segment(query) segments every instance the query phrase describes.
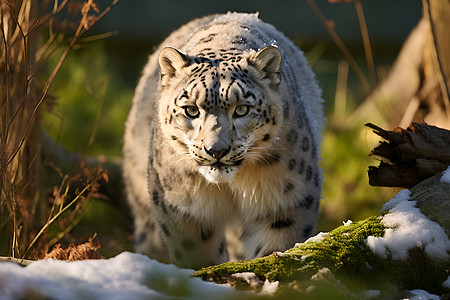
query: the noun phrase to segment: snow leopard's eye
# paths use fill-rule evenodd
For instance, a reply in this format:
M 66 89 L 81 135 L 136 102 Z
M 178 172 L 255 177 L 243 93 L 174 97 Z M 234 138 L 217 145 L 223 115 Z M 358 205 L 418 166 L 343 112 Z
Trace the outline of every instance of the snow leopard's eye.
M 244 117 L 248 114 L 250 110 L 249 106 L 245 105 L 241 105 L 237 106 L 234 112 L 234 117 L 239 117 L 237 118 Z
M 185 106 L 184 108 L 183 106 L 185 116 L 192 119 L 199 117 L 200 113 L 200 112 L 197 106 Z

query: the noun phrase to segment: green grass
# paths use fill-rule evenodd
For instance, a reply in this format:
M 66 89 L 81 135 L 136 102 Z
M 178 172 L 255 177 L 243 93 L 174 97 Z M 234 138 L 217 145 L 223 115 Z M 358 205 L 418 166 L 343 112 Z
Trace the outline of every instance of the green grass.
M 319 224 L 319 231 L 329 231 L 349 219 L 356 221 L 367 217 L 378 211 L 383 203 L 387 201 L 393 194 L 393 189 L 374 187 L 369 186 L 367 172 L 368 166 L 377 164 L 376 161 L 368 156 L 371 150 L 372 133 L 361 124 L 352 128 L 340 129 L 333 125 L 337 120 L 330 121 L 330 124 L 326 127 L 322 147 L 322 157 L 321 166 L 324 172 L 323 197 L 321 204 L 322 211 Z
M 90 47 L 71 52 L 63 67 L 54 82 L 49 92 L 55 99 L 54 106 L 47 104 L 47 109 L 44 115 L 44 128 L 52 137 L 69 150 L 87 155 L 95 155 L 116 156 L 121 155 L 122 139 L 126 117 L 131 104 L 134 87 L 126 86 L 122 81 L 119 70 L 107 60 L 106 50 L 102 44 L 90 44 Z

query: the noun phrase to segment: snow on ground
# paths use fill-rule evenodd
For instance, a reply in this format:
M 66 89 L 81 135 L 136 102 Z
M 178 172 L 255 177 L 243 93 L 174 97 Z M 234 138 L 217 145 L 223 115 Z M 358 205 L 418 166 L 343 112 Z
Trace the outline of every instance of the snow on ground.
M 374 299 L 380 297 L 381 293 L 381 291 L 377 290 L 366 290 L 363 292 L 363 296 L 364 294 L 365 298 L 370 299 Z
M 193 271 L 177 268 L 176 266 L 163 264 L 140 254 L 124 252 L 111 259 L 76 261 L 71 262 L 51 260 L 41 260 L 24 267 L 11 263 L 0 263 L 0 300 L 31 299 L 62 299 L 66 300 L 79 299 L 187 299 L 230 299 L 236 296 L 236 291 L 229 286 L 206 282 L 198 278 L 190 277 Z
M 409 291 L 413 296 L 408 299 L 411 300 L 439 300 L 440 298 L 439 296 L 432 294 L 429 293 L 423 290 L 412 290 L 410 291 Z
M 418 246 L 424 249 L 427 254 L 433 258 L 445 260 L 449 260 L 450 242 L 448 237 L 442 228 L 436 223 L 430 220 L 420 212 L 420 209 L 415 206 L 416 201 L 409 201 L 411 193 L 409 190 L 402 190 L 387 203 L 383 207 L 382 211 L 390 210 L 380 222 L 387 227 L 383 237 L 378 237 L 370 236 L 366 241 L 367 245 L 371 248 L 374 253 L 382 257 L 386 257 L 389 252 L 394 260 L 406 259 L 409 250 Z
M 450 275 L 445 282 L 444 280 L 443 286 L 450 289 Z
M 445 170 L 447 171 L 444 171 L 440 181 L 442 182 L 449 183 L 450 185 L 450 166 Z

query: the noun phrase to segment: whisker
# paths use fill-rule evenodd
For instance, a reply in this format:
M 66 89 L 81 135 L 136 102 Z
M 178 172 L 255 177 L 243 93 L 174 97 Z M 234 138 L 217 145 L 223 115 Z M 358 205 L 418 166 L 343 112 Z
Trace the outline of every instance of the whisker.
M 163 162 L 165 162 L 169 160 L 177 157 L 180 156 L 180 159 L 182 159 L 186 156 L 190 155 L 190 153 L 188 152 L 184 152 L 180 153 L 175 153 L 164 159 Z
M 176 168 L 178 167 L 178 164 L 184 160 L 184 157 L 180 158 L 176 161 L 171 164 Z M 188 160 L 188 162 L 181 168 L 185 168 L 187 164 L 191 163 L 192 161 L 193 160 Z
M 250 152 L 250 150 L 258 150 L 275 151 L 279 151 L 288 150 L 288 148 L 284 147 L 248 147 Z
M 265 166 L 266 166 L 270 165 L 268 160 L 265 158 L 259 155 L 255 155 L 249 154 L 251 155 L 247 155 L 246 158 L 247 159 L 250 161 L 252 161 L 254 163 L 259 163 Z
M 192 161 L 194 160 L 190 160 L 179 170 L 180 174 L 183 170 L 184 169 L 189 165 L 194 162 Z
M 278 156 L 269 152 L 267 153 L 263 153 L 264 156 L 272 157 L 273 158 L 277 158 Z M 250 153 L 252 155 L 257 155 L 262 156 L 261 153 L 259 153 L 247 152 Z

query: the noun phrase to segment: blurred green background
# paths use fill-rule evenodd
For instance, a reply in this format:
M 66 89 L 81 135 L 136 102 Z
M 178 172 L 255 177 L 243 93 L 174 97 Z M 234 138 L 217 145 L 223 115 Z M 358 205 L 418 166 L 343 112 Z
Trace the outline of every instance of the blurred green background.
M 69 150 L 88 156 L 120 157 L 124 124 L 138 78 L 149 54 L 170 32 L 194 18 L 214 13 L 224 13 L 228 11 L 257 12 L 264 21 L 271 23 L 293 40 L 307 55 L 322 88 L 328 124 L 324 133 L 321 164 L 324 172 L 323 199 L 321 205 L 321 216 L 318 231 L 328 231 L 349 219 L 356 220 L 363 218 L 379 210 L 381 206 L 396 191 L 392 189 L 373 188 L 368 185 L 367 166 L 378 163 L 368 155 L 378 139 L 362 125 L 351 122 L 352 113 L 368 94 L 350 68 L 348 79 L 340 89 L 347 91 L 340 99 L 336 96 L 338 67 L 343 58 L 337 47 L 307 3 L 303 0 L 279 1 L 207 1 L 193 0 L 189 1 L 171 0 L 148 1 L 140 0 L 129 1 L 121 0 L 106 17 L 97 24 L 89 35 L 114 32 L 110 38 L 81 43 L 70 54 L 49 92 L 56 100 L 48 101 L 44 121 L 44 129 L 55 139 Z M 405 38 L 421 17 L 421 0 L 362 0 L 377 71 L 380 79 L 387 73 Z M 105 255 L 113 254 L 131 247 L 130 224 L 127 209 L 122 206 L 110 205 L 102 200 L 95 200 L 90 203 L 77 229 L 79 233 L 89 236 L 96 231 L 99 237 L 109 236 L 108 242 L 113 250 Z M 317 5 L 334 24 L 334 28 L 366 73 L 367 69 L 359 24 L 353 3 L 331 4 L 323 0 L 316 0 Z M 102 9 L 109 1 L 97 1 Z M 49 61 L 49 68 L 57 62 Z M 337 100 L 340 104 L 339 109 L 335 108 Z

